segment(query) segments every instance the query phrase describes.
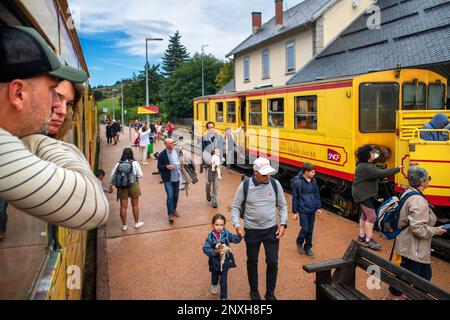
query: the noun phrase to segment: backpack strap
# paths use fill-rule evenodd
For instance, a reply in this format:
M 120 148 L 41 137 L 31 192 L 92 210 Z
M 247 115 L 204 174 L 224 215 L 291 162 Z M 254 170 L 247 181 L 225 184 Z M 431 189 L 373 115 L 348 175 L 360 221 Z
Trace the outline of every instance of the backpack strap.
M 270 182 L 272 186 L 272 187 L 274 190 L 276 196 L 276 200 L 275 204 L 277 207 L 278 199 L 278 189 L 276 181 L 274 178 L 270 177 Z
M 248 194 L 250 179 L 251 178 L 245 178 L 243 182 L 243 187 L 244 199 L 241 205 L 240 216 L 242 220 L 244 217 L 245 206 Z

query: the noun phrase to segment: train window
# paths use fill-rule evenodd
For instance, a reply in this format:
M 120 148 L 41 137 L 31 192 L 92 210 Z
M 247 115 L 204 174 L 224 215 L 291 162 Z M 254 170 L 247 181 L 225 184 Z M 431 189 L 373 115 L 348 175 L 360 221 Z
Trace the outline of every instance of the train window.
M 217 103 L 216 104 L 216 122 L 217 122 L 223 123 L 224 121 L 224 117 L 223 119 L 224 113 L 223 106 L 223 102 L 219 102 Z
M 260 100 L 254 100 L 250 101 L 250 110 L 249 114 L 250 118 L 249 120 L 249 124 L 255 126 L 261 126 L 262 124 L 262 101 Z
M 426 85 L 423 83 L 403 83 L 403 105 L 402 110 L 426 110 Z
M 234 102 L 228 102 L 227 105 L 227 123 L 235 123 L 236 121 L 236 103 Z
M 204 118 L 205 116 L 204 120 L 209 120 L 208 115 L 208 110 L 209 104 L 210 103 L 206 102 L 204 104 Z
M 360 102 L 359 127 L 361 132 L 391 132 L 396 130 L 396 112 L 399 108 L 399 83 L 365 83 L 360 85 Z
M 199 103 L 196 104 L 195 115 L 195 119 L 198 120 L 199 120 Z
M 269 127 L 284 127 L 284 99 L 282 98 L 279 98 L 275 99 L 269 99 L 268 102 L 268 117 L 269 121 L 268 122 Z
M 429 85 L 428 96 L 428 109 L 432 110 L 436 110 L 445 109 L 445 85 L 439 84 L 431 84 Z
M 317 96 L 304 96 L 302 97 L 295 97 L 295 118 L 294 116 L 295 124 L 295 129 L 302 129 L 317 130 Z

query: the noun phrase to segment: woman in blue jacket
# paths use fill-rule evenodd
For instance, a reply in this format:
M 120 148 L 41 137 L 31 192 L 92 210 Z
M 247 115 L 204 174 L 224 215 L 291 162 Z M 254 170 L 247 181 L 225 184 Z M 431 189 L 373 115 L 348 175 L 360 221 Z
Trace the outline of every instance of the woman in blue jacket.
M 203 251 L 209 258 L 209 270 L 211 273 L 211 280 L 212 284 L 211 291 L 213 295 L 217 294 L 218 284 L 220 278 L 220 296 L 221 300 L 227 300 L 227 283 L 228 269 L 237 267 L 236 266 L 233 255 L 229 250 L 230 243 L 238 243 L 242 240 L 236 235 L 231 233 L 225 229 L 226 219 L 222 214 L 216 214 L 212 220 L 213 230 L 208 235 L 203 247 Z

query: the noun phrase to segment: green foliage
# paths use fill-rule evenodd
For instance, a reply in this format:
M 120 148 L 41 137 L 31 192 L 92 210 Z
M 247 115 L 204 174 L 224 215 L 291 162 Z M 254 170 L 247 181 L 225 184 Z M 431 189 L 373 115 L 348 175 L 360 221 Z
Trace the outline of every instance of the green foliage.
M 189 55 L 185 47 L 180 42 L 181 37 L 178 31 L 176 31 L 173 36 L 170 37 L 169 41 L 169 45 L 162 58 L 163 62 L 162 67 L 163 71 L 163 75 L 167 77 L 171 77 L 175 71 L 181 64 L 189 59 Z
M 219 71 L 218 75 L 215 79 L 216 87 L 217 91 L 221 90 L 226 85 L 233 79 L 234 75 L 234 64 L 232 60 L 231 60 L 227 62 L 226 62 Z
M 164 116 L 168 118 L 172 118 L 193 117 L 192 108 L 193 98 L 201 96 L 202 92 L 202 58 L 200 54 L 196 53 L 192 58 L 176 69 L 171 78 L 165 79 L 161 96 L 162 98 L 162 103 L 161 105 Z M 220 69 L 224 64 L 223 62 L 212 55 L 207 55 L 203 57 L 204 67 L 205 95 L 211 95 L 217 93 L 216 86 L 214 81 Z
M 94 90 L 93 92 L 95 100 L 98 101 L 100 101 L 104 99 L 104 96 L 102 91 L 98 90 Z

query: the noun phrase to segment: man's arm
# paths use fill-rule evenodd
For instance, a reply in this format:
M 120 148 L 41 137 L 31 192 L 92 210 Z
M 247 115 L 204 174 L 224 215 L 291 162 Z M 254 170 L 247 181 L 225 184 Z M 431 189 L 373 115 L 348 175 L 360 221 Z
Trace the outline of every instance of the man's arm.
M 241 183 L 237 190 L 231 207 L 232 221 L 234 228 L 242 227 L 240 225 L 240 212 L 241 206 L 244 200 L 243 185 L 243 183 Z
M 106 222 L 109 214 L 109 205 L 102 189 L 84 156 L 72 145 L 41 135 L 34 135 L 23 138 L 22 141 L 0 128 L 0 145 L 2 145 L 0 153 L 0 197 L 6 199 L 12 205 L 27 213 L 47 222 L 69 228 L 90 230 Z
M 277 207 L 279 210 L 279 216 L 280 218 L 279 225 L 283 225 L 287 226 L 288 216 L 288 208 L 283 189 L 279 181 L 276 180 L 276 184 L 278 189 L 277 191 L 278 197 L 277 203 Z

